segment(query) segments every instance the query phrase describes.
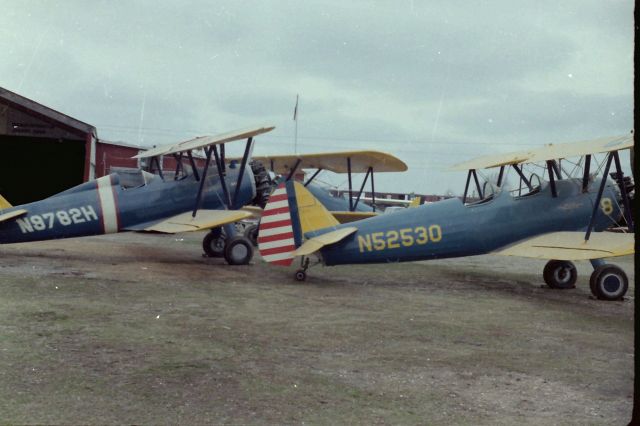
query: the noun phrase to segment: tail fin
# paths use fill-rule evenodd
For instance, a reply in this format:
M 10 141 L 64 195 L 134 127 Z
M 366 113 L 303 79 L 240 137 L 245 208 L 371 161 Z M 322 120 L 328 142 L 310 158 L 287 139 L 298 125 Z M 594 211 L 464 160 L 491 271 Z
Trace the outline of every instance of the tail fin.
M 266 262 L 289 267 L 293 260 L 293 252 L 302 245 L 304 233 L 338 225 L 339 223 L 327 209 L 300 183 L 293 181 L 287 181 L 279 185 L 271 195 L 264 209 L 260 223 L 258 237 L 259 252 Z
M 5 209 L 13 207 L 1 194 L 0 197 L 0 209 Z

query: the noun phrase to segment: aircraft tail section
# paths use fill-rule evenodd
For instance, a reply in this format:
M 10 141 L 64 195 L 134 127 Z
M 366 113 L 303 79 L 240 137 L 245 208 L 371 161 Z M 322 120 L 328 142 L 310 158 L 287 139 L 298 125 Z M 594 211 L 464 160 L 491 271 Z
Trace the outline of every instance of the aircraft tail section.
M 259 228 L 258 239 L 259 251 L 262 257 L 266 262 L 284 266 L 289 266 L 292 262 L 294 257 L 293 252 L 301 246 L 304 234 L 316 230 L 338 225 L 339 223 L 329 211 L 300 183 L 290 180 L 279 185 L 271 195 L 263 212 Z
M 0 197 L 0 209 L 5 209 L 13 207 L 1 194 Z

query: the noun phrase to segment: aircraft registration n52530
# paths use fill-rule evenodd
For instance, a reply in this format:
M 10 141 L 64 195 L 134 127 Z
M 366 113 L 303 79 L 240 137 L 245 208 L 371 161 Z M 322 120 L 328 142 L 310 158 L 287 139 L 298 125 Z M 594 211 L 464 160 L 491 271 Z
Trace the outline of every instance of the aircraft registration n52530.
M 397 230 L 391 230 L 384 232 L 374 232 L 361 235 L 357 235 L 359 251 L 362 253 L 374 251 L 381 251 L 389 249 L 398 249 L 402 247 L 410 247 L 414 245 L 424 245 L 430 243 L 439 243 L 442 239 L 442 230 L 440 225 L 435 224 L 428 226 L 418 226 L 411 228 L 404 228 Z

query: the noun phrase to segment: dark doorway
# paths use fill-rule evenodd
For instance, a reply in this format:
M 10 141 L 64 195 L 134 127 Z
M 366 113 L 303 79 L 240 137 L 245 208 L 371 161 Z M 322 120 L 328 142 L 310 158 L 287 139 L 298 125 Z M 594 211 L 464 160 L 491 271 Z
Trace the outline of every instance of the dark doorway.
M 23 204 L 42 199 L 82 183 L 84 176 L 85 152 L 85 142 L 81 140 L 39 138 L 33 137 L 6 136 L 0 136 L 0 193 L 13 205 Z

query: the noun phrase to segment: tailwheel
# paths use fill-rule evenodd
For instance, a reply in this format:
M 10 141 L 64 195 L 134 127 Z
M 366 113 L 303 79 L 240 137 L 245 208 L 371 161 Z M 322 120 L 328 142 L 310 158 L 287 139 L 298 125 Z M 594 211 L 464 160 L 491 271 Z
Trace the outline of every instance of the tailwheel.
M 559 260 L 551 260 L 544 266 L 543 277 L 545 282 L 550 288 L 557 289 L 568 289 L 575 288 L 575 284 L 577 280 L 577 271 L 575 266 L 572 262 Z
M 220 257 L 224 256 L 226 236 L 221 227 L 213 228 L 203 239 L 202 245 L 204 252 L 203 257 Z
M 224 255 L 225 259 L 229 265 L 244 265 L 249 264 L 253 256 L 253 247 L 249 239 L 243 236 L 234 236 L 227 241 L 224 250 Z
M 619 267 L 614 265 L 606 264 L 596 267 L 590 278 L 590 288 L 592 293 L 597 299 L 613 301 L 614 300 L 622 300 L 628 289 L 628 278 L 625 272 Z
M 294 275 L 295 279 L 298 281 L 305 281 L 307 276 L 306 271 L 309 267 L 310 259 L 307 257 L 302 256 L 301 261 L 301 268 L 296 271 Z

